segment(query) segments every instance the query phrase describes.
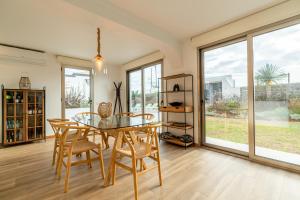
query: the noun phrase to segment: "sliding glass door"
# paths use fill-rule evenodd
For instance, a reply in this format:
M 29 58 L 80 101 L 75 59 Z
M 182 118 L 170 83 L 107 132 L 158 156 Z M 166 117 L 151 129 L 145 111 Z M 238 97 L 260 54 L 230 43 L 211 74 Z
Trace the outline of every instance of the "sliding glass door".
M 202 94 L 201 98 L 202 106 L 202 137 L 204 145 L 240 154 L 248 155 L 251 159 L 286 167 L 300 171 L 300 21 L 294 21 L 261 31 L 246 35 L 245 38 L 224 43 L 201 50 L 201 88 Z
M 90 68 L 68 67 L 67 66 L 62 68 L 62 115 L 64 118 L 71 119 L 78 113 L 83 112 L 91 112 L 93 107 L 93 95 L 92 90 L 93 92 L 92 85 L 93 81 L 92 80 L 92 71 Z
M 300 24 L 291 26 L 260 34 L 253 37 L 254 85 L 255 141 L 255 155 L 300 165 Z
M 155 63 L 144 66 L 127 72 L 127 80 L 128 90 L 127 94 L 128 100 L 128 111 L 136 113 L 149 113 L 154 115 L 158 118 L 158 93 L 160 86 L 159 78 L 161 77 L 162 71 L 162 62 L 160 61 Z
M 247 86 L 247 45 L 245 39 L 241 40 L 235 41 L 210 48 L 204 50 L 202 56 L 203 61 L 204 83 L 204 103 L 205 111 L 204 117 L 205 137 L 203 138 L 206 144 L 214 145 L 215 146 L 244 152 L 248 152 L 248 124 L 247 119 L 248 115 Z
M 129 87 L 128 86 L 129 91 L 128 94 L 129 100 L 128 98 L 129 104 L 128 103 L 129 112 L 140 114 L 143 112 L 142 90 L 142 70 L 140 69 L 136 70 L 135 70 L 128 73 L 128 81 Z

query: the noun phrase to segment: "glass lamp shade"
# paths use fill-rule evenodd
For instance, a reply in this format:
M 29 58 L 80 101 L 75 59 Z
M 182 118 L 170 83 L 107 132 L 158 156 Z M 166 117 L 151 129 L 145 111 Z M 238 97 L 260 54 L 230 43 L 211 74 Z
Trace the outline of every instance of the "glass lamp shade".
M 95 66 L 97 71 L 100 72 L 101 71 L 103 67 L 103 63 L 104 59 L 101 55 L 97 55 L 94 59 Z

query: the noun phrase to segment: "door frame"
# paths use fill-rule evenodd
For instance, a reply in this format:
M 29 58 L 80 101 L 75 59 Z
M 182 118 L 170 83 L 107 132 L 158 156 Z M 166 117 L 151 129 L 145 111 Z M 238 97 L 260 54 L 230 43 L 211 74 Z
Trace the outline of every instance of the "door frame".
M 83 67 L 67 65 L 62 65 L 61 68 L 61 114 L 62 118 L 65 118 L 65 69 L 68 68 L 74 69 L 85 70 L 90 72 L 90 98 L 92 102 L 91 101 L 90 108 L 90 112 L 93 112 L 94 110 L 94 77 L 93 68 L 87 67 Z
M 204 53 L 208 51 L 223 47 L 241 42 L 245 41 L 247 44 L 247 38 L 245 37 L 239 37 L 232 40 L 227 41 L 222 43 L 213 45 L 205 48 L 199 49 L 199 59 L 200 71 L 199 69 L 200 75 L 200 93 L 200 117 L 200 121 L 201 127 L 200 125 L 201 141 L 201 145 L 220 150 L 225 151 L 230 153 L 234 153 L 239 155 L 248 157 L 249 152 L 246 152 L 226 147 L 219 146 L 214 144 L 206 143 L 206 135 L 205 128 L 206 130 L 205 117 L 205 88 L 204 90 L 205 84 L 205 78 L 204 73 L 205 75 L 204 62 Z M 250 109 L 249 106 L 249 102 L 248 105 L 248 114 Z M 249 138 L 248 140 L 248 147 L 249 145 Z M 249 86 L 247 85 L 248 90 L 249 90 Z M 249 133 L 249 127 L 248 129 L 248 135 Z M 248 65 L 247 68 L 246 70 L 248 70 Z M 248 71 L 247 72 L 247 77 L 248 75 Z M 247 54 L 247 58 L 248 60 L 248 56 Z
M 159 64 L 161 65 L 161 77 L 163 77 L 164 71 L 163 59 L 160 59 L 153 62 L 148 63 L 134 68 L 126 70 L 126 100 L 127 112 L 130 112 L 130 99 L 129 101 L 130 95 L 130 83 L 129 74 L 136 71 L 141 70 L 141 84 L 142 82 L 141 89 L 141 94 L 143 98 L 142 99 L 142 114 L 144 114 L 144 74 L 143 70 L 146 68 L 150 67 L 154 65 Z M 162 88 L 162 85 L 161 86 Z
M 210 149 L 237 157 L 241 157 L 257 163 L 290 171 L 300 173 L 300 165 L 298 165 L 256 155 L 255 152 L 255 134 L 254 101 L 254 81 L 253 72 L 254 68 L 253 47 L 253 38 L 256 36 L 294 25 L 299 24 L 300 22 L 300 15 L 294 17 L 270 24 L 238 35 L 223 39 L 222 40 L 198 47 L 198 79 L 199 77 L 198 85 L 199 99 L 198 97 L 199 112 L 198 117 L 200 140 L 201 145 Z M 249 151 L 248 155 L 241 154 L 241 152 L 230 149 L 225 148 L 221 148 L 215 145 L 207 145 L 205 142 L 204 101 L 204 74 L 203 57 L 202 50 L 215 46 L 224 44 L 231 41 L 237 40 L 240 38 L 246 38 L 247 44 L 247 62 L 248 84 L 248 139 Z

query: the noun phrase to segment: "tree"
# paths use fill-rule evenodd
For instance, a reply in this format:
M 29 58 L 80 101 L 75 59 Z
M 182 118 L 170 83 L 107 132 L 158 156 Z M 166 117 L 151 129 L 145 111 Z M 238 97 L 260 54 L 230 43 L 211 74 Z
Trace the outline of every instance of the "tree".
M 141 95 L 137 89 L 136 91 L 132 91 L 131 94 L 132 103 L 134 107 L 138 104 L 136 103 L 140 103 L 140 99 Z
M 275 84 L 286 76 L 285 72 L 284 74 L 280 67 L 276 66 L 277 65 L 269 64 L 267 63 L 266 65 L 259 69 L 256 73 L 256 74 L 255 78 L 258 84 L 262 84 L 268 86 L 269 86 L 275 83 Z

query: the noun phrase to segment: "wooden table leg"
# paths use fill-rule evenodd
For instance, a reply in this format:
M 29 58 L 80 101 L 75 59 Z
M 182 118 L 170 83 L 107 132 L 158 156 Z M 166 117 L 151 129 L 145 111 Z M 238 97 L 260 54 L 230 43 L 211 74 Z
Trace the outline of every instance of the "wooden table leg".
M 120 142 L 123 138 L 123 134 L 119 133 L 121 134 L 117 134 L 117 137 L 114 142 L 114 146 L 113 147 L 112 152 L 109 163 L 107 172 L 104 182 L 104 186 L 106 187 L 110 185 L 111 181 L 112 170 L 112 163 L 114 158 L 115 160 L 116 154 L 116 147 L 119 140 Z M 117 131 L 115 132 L 117 133 Z

